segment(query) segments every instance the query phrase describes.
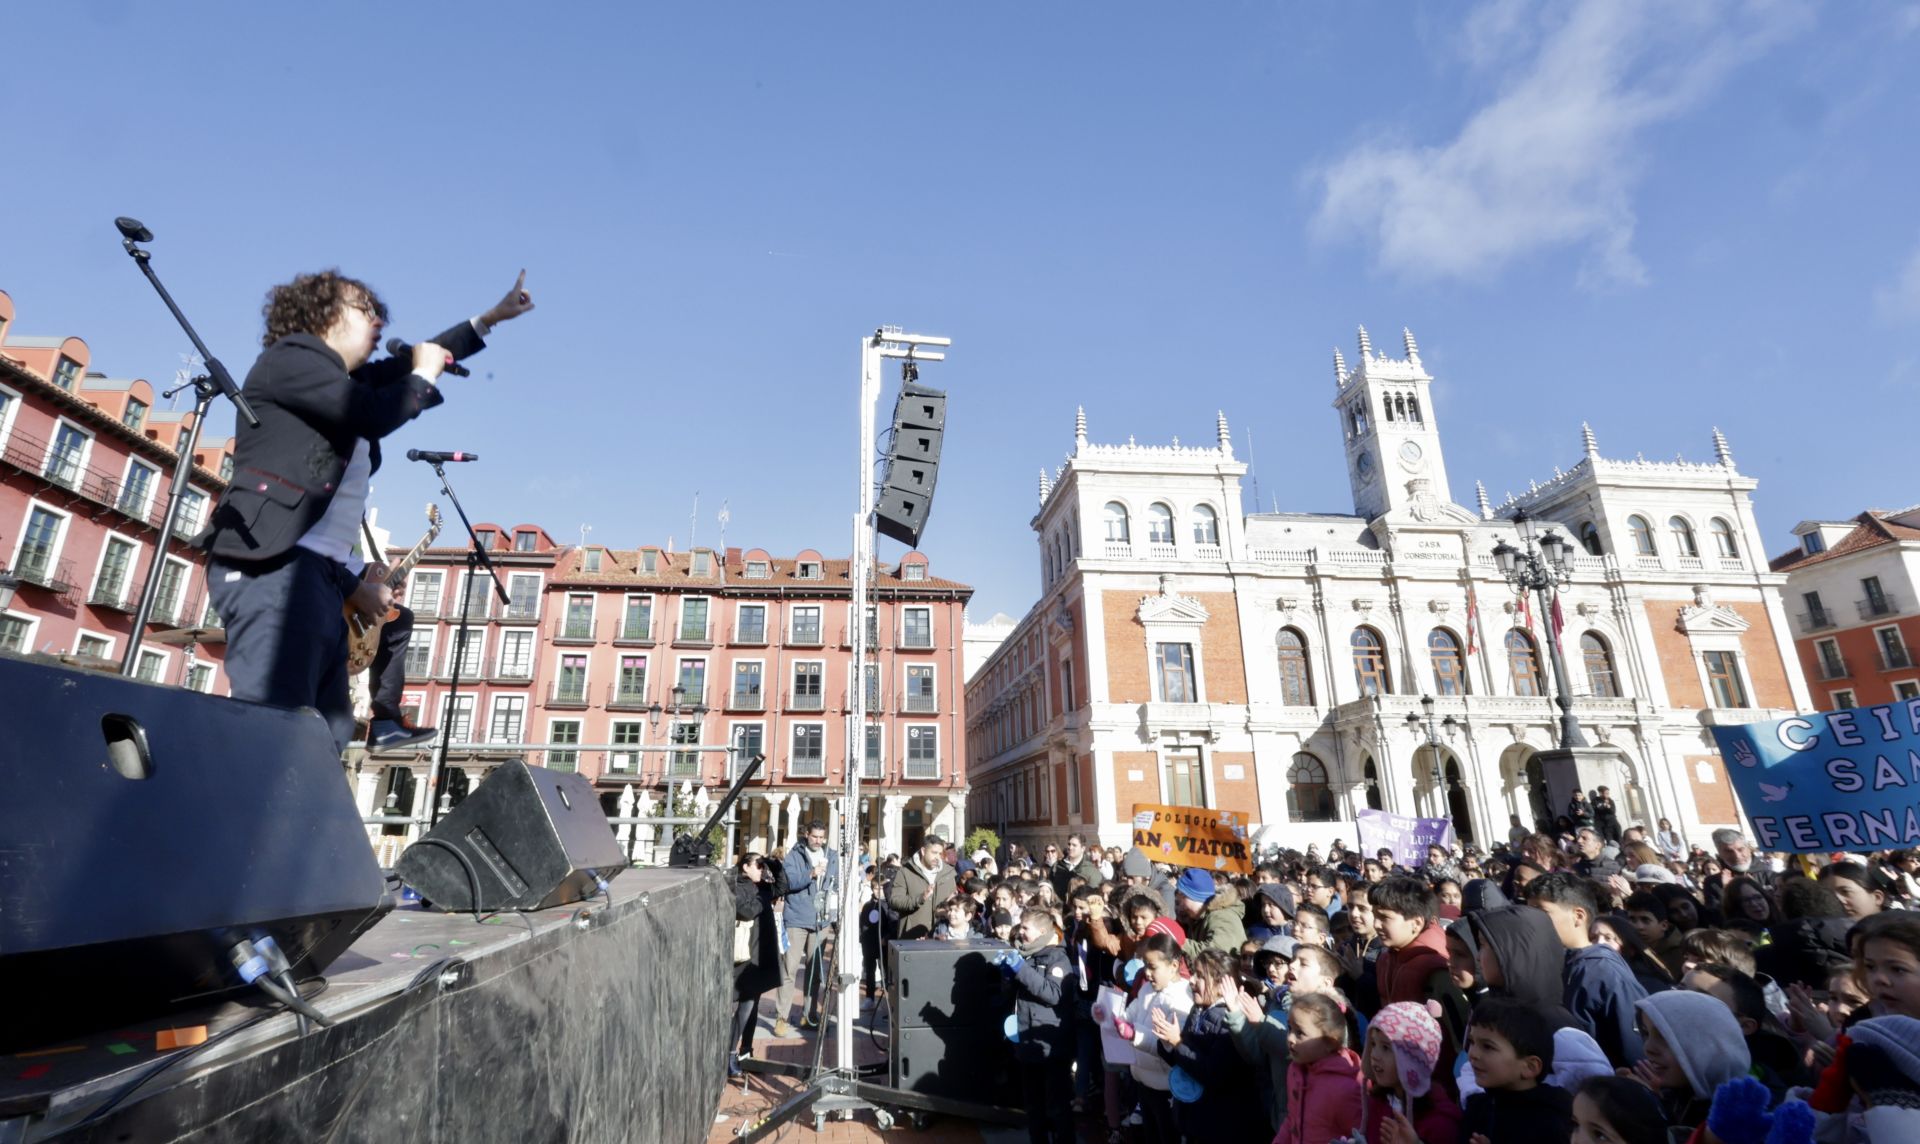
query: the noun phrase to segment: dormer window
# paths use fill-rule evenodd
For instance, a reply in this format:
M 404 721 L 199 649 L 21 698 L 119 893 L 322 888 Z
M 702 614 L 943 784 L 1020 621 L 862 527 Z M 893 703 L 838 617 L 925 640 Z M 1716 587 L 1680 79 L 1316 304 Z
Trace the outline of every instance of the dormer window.
M 1802 542 L 1803 552 L 1809 555 L 1817 554 L 1825 551 L 1826 547 L 1824 540 L 1816 530 L 1803 535 Z
M 810 580 L 819 580 L 824 578 L 822 566 L 818 561 L 800 561 L 796 567 L 796 578 Z
M 914 562 L 905 564 L 901 567 L 901 578 L 905 581 L 923 581 L 927 579 L 927 564 Z
M 515 533 L 514 540 L 514 550 L 520 552 L 532 552 L 536 550 L 537 540 L 537 533 L 532 530 L 520 530 Z
M 123 424 L 131 431 L 138 432 L 143 428 L 149 407 L 146 403 L 134 398 L 129 398 L 122 419 Z
M 590 548 L 585 551 L 583 558 L 583 571 L 591 573 L 597 573 L 601 571 L 603 551 L 596 548 Z
M 642 573 L 651 574 L 657 572 L 659 550 L 650 548 L 641 550 L 640 557 L 640 569 Z
M 747 560 L 745 564 L 744 576 L 748 579 L 770 579 L 770 562 L 763 560 Z
M 690 574 L 697 577 L 703 577 L 711 575 L 711 553 L 704 550 L 696 550 L 691 555 L 691 567 Z
M 65 355 L 60 355 L 57 360 L 53 377 L 54 383 L 62 389 L 72 393 L 76 388 L 81 370 L 80 364 L 75 360 Z

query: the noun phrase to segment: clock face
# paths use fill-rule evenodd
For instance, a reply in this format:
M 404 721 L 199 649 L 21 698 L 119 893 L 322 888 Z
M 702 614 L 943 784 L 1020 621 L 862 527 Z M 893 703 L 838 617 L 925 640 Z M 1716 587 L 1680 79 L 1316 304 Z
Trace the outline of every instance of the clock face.
M 1356 460 L 1355 465 L 1357 475 L 1363 484 L 1370 483 L 1375 474 L 1375 463 L 1370 453 L 1362 452 Z
M 1418 443 L 1411 441 L 1406 441 L 1399 448 L 1398 452 L 1403 463 L 1410 467 L 1419 463 L 1423 456 L 1423 451 Z

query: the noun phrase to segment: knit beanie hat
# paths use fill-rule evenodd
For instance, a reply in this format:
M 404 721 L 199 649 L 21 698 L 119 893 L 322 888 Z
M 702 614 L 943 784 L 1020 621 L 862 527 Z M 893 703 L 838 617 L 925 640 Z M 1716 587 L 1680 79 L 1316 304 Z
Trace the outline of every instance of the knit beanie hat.
M 1125 877 L 1149 878 L 1153 875 L 1151 861 L 1143 850 L 1136 846 L 1128 850 L 1121 860 L 1121 872 Z
M 1656 1029 L 1680 1065 L 1697 1099 L 1710 1099 L 1719 1085 L 1749 1072 L 1752 1060 L 1739 1024 L 1728 1006 L 1711 995 L 1684 990 L 1666 990 L 1636 1002 L 1637 1013 Z
M 1214 880 L 1210 872 L 1197 868 L 1186 868 L 1180 875 L 1176 884 L 1176 890 L 1179 895 L 1194 901 L 1203 903 L 1213 898 L 1216 893 Z
M 1920 1040 L 1920 1019 L 1894 1015 L 1872 1018 L 1858 1022 L 1849 1029 L 1852 1044 L 1849 1050 L 1849 1077 L 1872 1095 L 1874 1105 L 1887 1104 L 1907 1108 L 1920 1108 Z
M 1388 1039 L 1394 1051 L 1401 1086 L 1411 1098 L 1418 1098 L 1428 1093 L 1441 1050 L 1442 1037 L 1439 1025 L 1423 1006 L 1408 1002 L 1400 1002 L 1382 1008 L 1369 1026 Z

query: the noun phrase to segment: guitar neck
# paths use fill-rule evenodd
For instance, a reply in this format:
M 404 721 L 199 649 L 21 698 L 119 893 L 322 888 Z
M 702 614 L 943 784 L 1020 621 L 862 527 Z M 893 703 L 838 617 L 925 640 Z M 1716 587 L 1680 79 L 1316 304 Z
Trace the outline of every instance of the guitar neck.
M 397 590 L 413 568 L 420 560 L 431 543 L 437 536 L 438 529 L 437 524 L 404 556 L 392 566 L 386 581 L 388 588 Z

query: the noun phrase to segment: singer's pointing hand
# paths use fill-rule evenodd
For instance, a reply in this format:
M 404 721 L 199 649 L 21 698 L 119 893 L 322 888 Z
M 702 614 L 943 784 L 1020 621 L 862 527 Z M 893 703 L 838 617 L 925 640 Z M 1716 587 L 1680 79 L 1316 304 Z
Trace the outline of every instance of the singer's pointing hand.
M 513 287 L 502 300 L 482 316 L 490 327 L 519 316 L 534 308 L 534 304 L 529 293 L 525 289 L 525 270 L 522 268 Z
M 429 342 L 416 343 L 412 348 L 413 360 L 413 372 L 433 382 L 443 372 L 449 361 L 450 355 L 442 346 Z

